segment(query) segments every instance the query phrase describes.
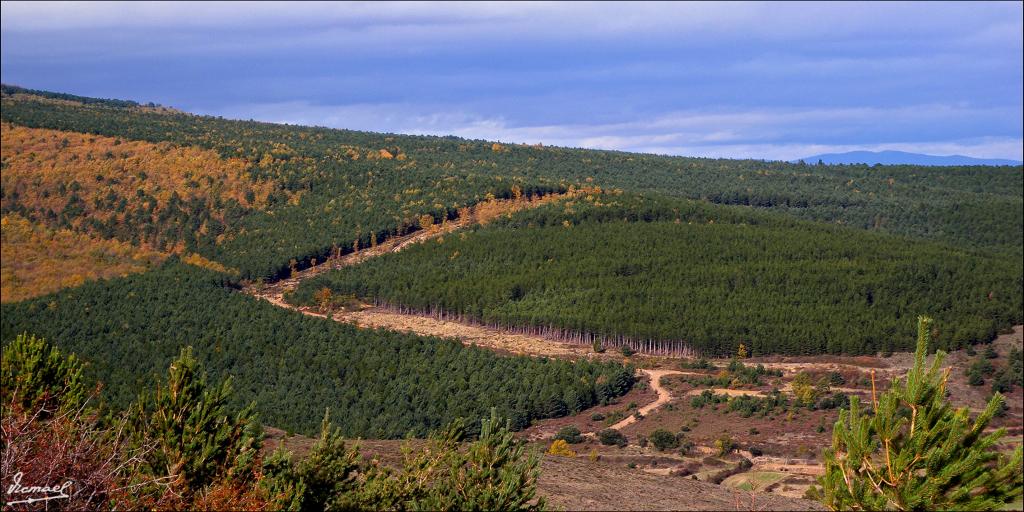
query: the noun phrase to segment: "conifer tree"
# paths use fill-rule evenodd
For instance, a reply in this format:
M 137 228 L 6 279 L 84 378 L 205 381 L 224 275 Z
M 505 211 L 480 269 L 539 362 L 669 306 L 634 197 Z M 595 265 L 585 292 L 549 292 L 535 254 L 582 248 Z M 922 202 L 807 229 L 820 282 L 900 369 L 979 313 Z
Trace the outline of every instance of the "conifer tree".
M 1022 493 L 1022 448 L 1018 446 L 1011 457 L 1005 457 L 994 450 L 996 443 L 1006 434 L 1004 428 L 985 435 L 984 430 L 1003 402 L 1003 397 L 996 392 L 984 411 L 972 422 L 967 408 L 954 410 L 946 399 L 946 386 L 950 371 L 941 369 L 945 354 L 939 351 L 928 368 L 925 362 L 931 331 L 932 319 L 920 316 L 914 366 L 905 379 L 895 379 L 889 389 L 876 398 L 873 391 L 870 411 L 863 410 L 857 397 L 852 397 L 850 411 L 842 411 L 834 427 L 832 448 L 825 452 L 826 471 L 821 480 L 822 491 L 813 493 L 832 510 L 948 510 L 957 509 L 984 510 L 999 509 Z
M 136 432 L 155 441 L 156 447 L 147 457 L 143 470 L 147 474 L 159 477 L 171 476 L 171 490 L 178 495 L 187 496 L 202 489 L 220 477 L 237 478 L 241 484 L 249 479 L 262 443 L 262 431 L 250 406 L 233 416 L 229 412 L 228 403 L 233 394 L 230 378 L 215 386 L 208 386 L 205 373 L 197 359 L 193 356 L 191 347 L 186 347 L 169 367 L 166 383 L 158 385 L 155 392 L 142 394 L 130 414 Z
M 263 479 L 259 484 L 273 499 L 275 508 L 290 510 L 325 510 L 371 508 L 367 503 L 360 504 L 359 500 L 365 497 L 356 492 L 359 486 L 354 477 L 363 463 L 357 448 L 348 448 L 339 430 L 330 426 L 328 409 L 322 422 L 320 436 L 312 448 L 308 456 L 295 463 L 284 449 L 284 444 L 263 462 Z M 366 466 L 362 470 L 370 476 L 378 474 L 372 466 Z
M 56 348 L 43 339 L 33 335 L 21 334 L 3 350 L 0 366 L 0 393 L 6 400 L 17 399 L 24 410 L 41 409 L 43 416 L 52 415 L 60 409 L 75 408 L 82 404 L 87 396 L 82 374 L 82 365 L 73 353 L 65 356 Z
M 493 409 L 490 418 L 482 418 L 478 440 L 465 444 L 461 442 L 466 433 L 464 420 L 457 420 L 444 429 L 433 433 L 424 448 L 416 450 L 410 445 L 402 446 L 405 458 L 402 470 L 397 472 L 380 466 L 367 467 L 366 483 L 359 491 L 359 505 L 376 509 L 443 510 L 542 510 L 546 508 L 545 499 L 536 497 L 536 487 L 539 474 L 539 458 L 534 454 L 527 454 L 525 445 L 512 434 L 507 423 L 503 424 Z

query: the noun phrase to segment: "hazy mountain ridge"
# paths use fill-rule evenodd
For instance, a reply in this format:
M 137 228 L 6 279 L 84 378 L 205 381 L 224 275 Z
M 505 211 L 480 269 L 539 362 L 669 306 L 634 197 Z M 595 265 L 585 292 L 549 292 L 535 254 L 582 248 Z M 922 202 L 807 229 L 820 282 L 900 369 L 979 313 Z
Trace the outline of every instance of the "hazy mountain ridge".
M 951 155 L 941 156 L 890 150 L 877 152 L 867 151 L 855 151 L 840 153 L 830 153 L 815 155 L 792 161 L 797 163 L 800 159 L 808 163 L 815 163 L 821 161 L 826 164 L 863 164 L 945 166 L 971 165 L 1018 166 L 1024 162 L 1006 159 L 989 159 L 977 158 L 960 155 Z

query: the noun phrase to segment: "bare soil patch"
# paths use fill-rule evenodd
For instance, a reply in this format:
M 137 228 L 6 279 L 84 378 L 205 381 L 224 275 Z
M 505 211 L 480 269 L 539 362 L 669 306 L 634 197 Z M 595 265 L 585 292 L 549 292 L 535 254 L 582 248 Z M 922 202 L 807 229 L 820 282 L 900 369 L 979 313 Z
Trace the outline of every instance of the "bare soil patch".
M 592 462 L 584 457 L 571 458 L 544 456 L 538 491 L 555 507 L 568 510 L 825 510 L 816 502 L 737 490 L 684 477 L 655 473 L 639 468 L 631 468 L 621 463 L 611 463 L 603 460 Z
M 359 311 L 338 313 L 333 316 L 335 320 L 351 323 L 363 328 L 385 328 L 424 335 L 455 338 L 468 345 L 472 344 L 491 349 L 514 354 L 571 358 L 596 357 L 592 350 L 586 349 L 582 346 L 556 342 L 532 336 L 504 332 L 484 327 L 437 319 L 427 316 L 398 313 L 378 308 L 372 308 Z

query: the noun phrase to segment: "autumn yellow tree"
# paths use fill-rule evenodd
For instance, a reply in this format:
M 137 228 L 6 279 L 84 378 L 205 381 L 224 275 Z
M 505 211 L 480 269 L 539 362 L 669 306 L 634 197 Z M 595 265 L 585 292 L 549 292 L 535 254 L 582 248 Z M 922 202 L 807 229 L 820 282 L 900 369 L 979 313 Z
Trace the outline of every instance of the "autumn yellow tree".
M 332 304 L 333 295 L 331 289 L 327 287 L 323 287 L 314 294 L 314 299 L 318 305 L 321 312 L 329 315 Z
M 578 454 L 571 449 L 566 441 L 562 439 L 555 439 L 550 446 L 547 452 L 550 455 L 566 457 L 574 457 Z

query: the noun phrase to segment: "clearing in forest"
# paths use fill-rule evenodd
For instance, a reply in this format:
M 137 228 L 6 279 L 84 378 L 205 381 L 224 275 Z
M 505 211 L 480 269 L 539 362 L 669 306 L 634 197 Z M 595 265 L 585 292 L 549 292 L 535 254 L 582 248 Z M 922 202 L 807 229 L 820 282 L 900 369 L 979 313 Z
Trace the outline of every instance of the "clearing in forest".
M 550 194 L 533 198 L 517 197 L 505 200 L 493 199 L 462 209 L 455 220 L 433 225 L 407 235 L 387 239 L 370 247 L 337 257 L 307 269 L 294 271 L 292 277 L 270 284 L 253 284 L 246 287 L 245 292 L 268 301 L 275 305 L 299 311 L 312 316 L 326 317 L 325 311 L 306 307 L 292 306 L 284 298 L 303 281 L 328 271 L 361 263 L 371 258 L 385 254 L 398 252 L 412 245 L 439 238 L 471 225 L 484 225 L 497 218 L 583 194 L 594 193 L 593 189 L 572 189 L 562 194 Z M 331 317 L 337 321 L 352 323 L 360 327 L 384 328 L 424 335 L 457 338 L 465 344 L 474 344 L 494 350 L 525 355 L 576 358 L 595 355 L 584 346 L 552 341 L 541 337 L 502 331 L 484 326 L 472 325 L 421 315 L 402 313 L 381 308 L 359 308 L 354 311 L 332 312 Z

